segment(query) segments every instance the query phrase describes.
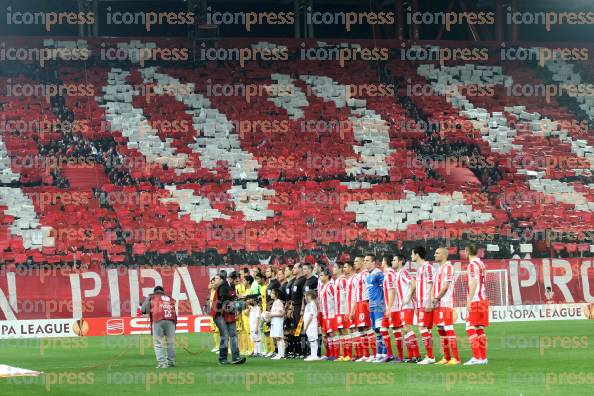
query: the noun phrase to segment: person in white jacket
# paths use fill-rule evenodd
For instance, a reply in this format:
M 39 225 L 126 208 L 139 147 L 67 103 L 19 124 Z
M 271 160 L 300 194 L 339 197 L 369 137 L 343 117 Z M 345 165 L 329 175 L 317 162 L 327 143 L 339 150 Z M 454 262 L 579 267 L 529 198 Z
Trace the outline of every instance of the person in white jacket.
M 317 294 L 315 290 L 306 291 L 305 297 L 307 302 L 304 313 L 303 322 L 303 330 L 310 344 L 310 356 L 306 357 L 303 361 L 316 361 L 321 359 L 317 356 L 318 346 L 318 317 Z
M 250 337 L 254 345 L 254 351 L 251 357 L 256 357 L 263 356 L 262 340 L 261 327 L 261 311 L 260 304 L 254 299 L 248 300 L 249 311 L 248 315 L 249 319 Z
M 285 312 L 283 300 L 280 297 L 280 290 L 276 288 L 271 290 L 270 297 L 273 302 L 270 313 L 271 320 L 270 335 L 273 339 L 276 345 L 277 353 L 276 355 L 272 357 L 272 360 L 278 360 L 284 358 L 285 352 L 284 332 L 283 329 Z

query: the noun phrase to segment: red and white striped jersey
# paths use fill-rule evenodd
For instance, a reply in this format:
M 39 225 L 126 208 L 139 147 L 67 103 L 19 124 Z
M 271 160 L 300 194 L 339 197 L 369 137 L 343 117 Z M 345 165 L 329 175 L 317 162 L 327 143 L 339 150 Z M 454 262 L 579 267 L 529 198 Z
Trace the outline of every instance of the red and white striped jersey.
M 341 315 L 348 314 L 350 309 L 349 299 L 348 281 L 343 275 L 335 280 L 334 285 L 335 283 L 335 289 L 337 313 Z
M 317 283 L 317 297 L 318 301 L 321 301 L 321 295 L 322 297 L 321 291 L 322 287 L 322 283 L 320 279 L 320 276 L 318 276 Z M 332 282 L 332 279 L 329 281 Z
M 470 282 L 473 278 L 477 280 L 477 286 L 474 294 L 471 298 L 471 302 L 481 301 L 488 300 L 485 287 L 485 265 L 480 258 L 476 257 L 468 264 L 468 293 L 470 293 Z
M 320 306 L 323 318 L 334 318 L 336 315 L 336 302 L 334 282 L 330 281 L 329 282 L 321 286 L 321 293 Z
M 389 308 L 391 310 L 388 312 L 394 312 L 398 311 L 398 296 L 396 292 L 394 298 L 392 307 L 389 307 L 388 308 L 389 291 L 391 290 L 395 290 L 396 288 L 397 273 L 394 269 L 390 268 L 385 272 L 383 283 L 383 289 L 384 301 L 387 309 Z
M 347 293 L 348 309 L 350 313 L 350 311 L 352 307 L 353 299 L 353 283 L 354 275 L 352 275 L 346 279 L 347 281 Z
M 367 301 L 369 300 L 366 280 L 368 273 L 366 269 L 354 275 L 352 279 L 352 294 L 353 302 Z
M 440 301 L 440 307 L 453 308 L 454 276 L 454 267 L 451 262 L 447 261 L 441 266 L 439 268 L 436 275 L 434 285 L 434 296 L 438 296 L 444 283 L 444 282 L 448 282 L 448 289 L 442 297 Z
M 398 310 L 411 309 L 415 309 L 415 295 L 411 296 L 411 300 L 407 304 L 403 304 L 404 300 L 406 299 L 410 292 L 412 283 L 415 281 L 413 276 L 411 274 L 407 269 L 403 268 L 397 272 L 396 285 L 396 290 L 398 305 Z
M 432 266 L 429 262 L 424 262 L 423 264 L 417 271 L 416 295 L 419 308 L 423 308 L 431 304 L 430 297 L 430 291 L 433 286 L 434 278 L 434 270 Z

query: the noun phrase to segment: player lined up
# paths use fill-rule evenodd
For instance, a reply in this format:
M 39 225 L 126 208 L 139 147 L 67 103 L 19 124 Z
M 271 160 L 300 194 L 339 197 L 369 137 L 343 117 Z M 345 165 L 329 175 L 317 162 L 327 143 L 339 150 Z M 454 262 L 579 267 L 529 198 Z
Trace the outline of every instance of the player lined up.
M 383 255 L 381 262 L 373 254 L 357 255 L 352 261 L 344 255 L 333 265 L 312 263 L 312 258 L 302 265 L 289 266 L 279 272 L 275 279 L 266 282 L 261 274 L 255 273 L 258 285 L 251 287 L 248 294 L 261 293 L 263 302 L 249 301 L 250 308 L 243 327 L 251 329 L 252 356 L 263 355 L 277 359 L 286 358 L 303 358 L 307 361 L 326 360 L 385 363 L 407 362 L 420 364 L 457 365 L 461 363 L 455 331 L 454 291 L 455 273 L 446 248 L 438 248 L 435 252 L 435 266 L 426 260 L 426 251 L 422 246 L 412 249 L 410 258 L 413 268 L 407 268 L 405 256 Z M 473 355 L 464 365 L 487 364 L 487 339 L 484 329 L 488 324 L 488 303 L 485 286 L 485 265 L 477 256 L 477 247 L 467 246 L 468 265 L 466 330 Z M 436 362 L 432 328 L 436 326 L 442 358 Z M 418 336 L 414 329 L 415 318 L 424 353 L 422 359 Z M 324 346 L 324 356 L 320 356 L 320 335 Z

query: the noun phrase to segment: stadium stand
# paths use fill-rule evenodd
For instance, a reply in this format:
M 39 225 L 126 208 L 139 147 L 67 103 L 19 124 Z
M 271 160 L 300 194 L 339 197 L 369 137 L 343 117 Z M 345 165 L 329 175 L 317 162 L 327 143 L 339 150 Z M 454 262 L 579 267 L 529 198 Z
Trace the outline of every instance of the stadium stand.
M 55 63 L 46 66 L 20 65 L 2 71 L 0 84 L 69 84 L 92 87 L 94 95 L 0 97 L 0 117 L 4 125 L 0 134 L 0 261 L 11 264 L 130 265 L 147 263 L 188 264 L 254 263 L 263 257 L 312 253 L 334 257 L 357 248 L 407 249 L 421 239 L 429 249 L 445 243 L 456 258 L 467 244 L 481 238 L 486 259 L 529 254 L 533 257 L 581 257 L 594 255 L 594 139 L 592 134 L 594 107 L 591 96 L 568 96 L 510 95 L 513 85 L 591 80 L 590 69 L 559 61 L 546 61 L 542 69 L 536 62 L 490 61 L 482 65 L 433 61 L 350 62 L 345 68 L 334 62 L 253 63 L 242 67 L 235 61 L 213 62 L 191 69 L 155 62 L 143 66 L 124 62 L 97 66 L 92 59 L 78 66 Z M 394 95 L 381 96 L 349 89 L 370 82 L 394 86 Z M 244 88 L 266 86 L 265 94 L 246 98 Z M 121 42 L 122 49 L 137 48 L 141 41 Z M 477 87 L 492 90 L 492 94 L 476 95 L 470 90 Z M 217 86 L 234 88 L 220 96 L 211 91 Z M 410 86 L 422 87 L 424 95 L 410 95 Z M 280 94 L 280 87 L 291 90 L 291 95 Z

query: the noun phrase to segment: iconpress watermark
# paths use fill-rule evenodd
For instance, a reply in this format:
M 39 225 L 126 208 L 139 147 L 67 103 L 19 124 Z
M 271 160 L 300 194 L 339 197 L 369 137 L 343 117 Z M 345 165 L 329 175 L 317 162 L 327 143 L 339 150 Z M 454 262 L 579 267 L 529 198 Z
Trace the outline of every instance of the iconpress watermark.
M 206 21 L 208 24 L 221 25 L 228 25 L 243 26 L 247 32 L 250 32 L 254 26 L 270 25 L 293 25 L 295 21 L 295 16 L 294 12 L 257 11 L 250 11 L 246 12 L 240 11 L 238 12 L 222 11 L 213 10 L 212 6 L 207 6 Z
M 446 391 L 450 392 L 458 386 L 464 386 L 493 385 L 496 383 L 496 374 L 492 371 L 470 372 L 442 372 L 438 373 L 425 371 L 426 370 L 407 369 L 405 383 L 410 384 L 424 384 L 422 385 L 433 384 L 435 385 L 442 384 Z
M 154 192 L 142 191 L 133 191 L 129 192 L 119 191 L 110 191 L 102 193 L 101 200 L 111 206 L 131 206 L 140 208 L 140 211 L 149 210 L 160 203 L 161 199 L 169 197 L 169 193 L 163 190 Z M 32 191 L 27 193 L 34 204 L 39 207 L 42 211 L 52 206 L 69 205 L 87 207 L 94 198 L 91 192 L 85 191 L 67 191 L 62 190 L 58 191 Z
M 93 25 L 96 20 L 96 15 L 92 12 L 82 12 L 64 11 L 66 12 L 25 11 L 13 10 L 13 7 L 9 6 L 6 9 L 6 16 L 5 21 L 6 25 L 43 25 L 46 31 L 50 32 L 55 25 L 72 25 L 76 26 L 83 25 Z
M 182 11 L 176 12 L 169 11 L 159 12 L 151 11 L 147 12 L 143 11 L 136 11 L 132 12 L 128 11 L 112 11 L 112 7 L 108 5 L 105 15 L 105 21 L 107 25 L 143 25 L 146 30 L 150 32 L 152 27 L 158 25 L 194 25 L 196 18 L 193 12 Z
M 363 386 L 368 389 L 371 386 L 386 385 L 394 385 L 396 382 L 396 377 L 394 373 L 376 373 L 348 371 L 332 373 L 319 370 L 308 369 L 305 374 L 305 384 L 316 386 L 344 385 L 344 391 L 349 392 L 354 391 L 353 386 Z
M 388 61 L 391 49 L 383 47 L 381 48 L 375 47 L 371 48 L 357 47 L 348 48 L 342 47 L 316 47 L 306 48 L 306 43 L 301 43 L 300 55 L 300 59 L 308 61 L 335 61 L 339 62 L 340 66 L 345 67 L 346 62 L 367 61 Z
M 249 84 L 240 83 L 226 84 L 213 82 L 213 79 L 207 79 L 206 92 L 207 96 L 222 97 L 244 97 L 247 103 L 251 103 L 252 98 L 265 97 L 290 97 L 298 95 L 300 89 L 291 83 Z M 316 87 L 332 95 L 343 95 L 347 99 L 358 97 L 393 97 L 395 93 L 395 89 L 394 84 L 383 84 L 370 83 L 366 84 L 350 84 L 344 85 L 328 84 Z M 307 85 L 306 92 L 302 92 L 307 96 L 315 95 L 312 85 Z
M 5 96 L 12 97 L 44 97 L 47 103 L 50 103 L 50 98 L 58 96 L 81 97 L 88 97 L 95 96 L 95 86 L 90 83 L 83 83 L 77 84 L 73 83 L 69 84 L 33 84 L 14 81 L 10 78 L 6 80 L 5 91 Z
M 464 84 L 460 83 L 456 84 L 441 84 L 415 83 L 409 78 L 407 80 L 406 91 L 407 97 L 418 96 L 446 96 L 463 95 L 469 97 L 482 97 L 486 96 L 491 97 L 495 96 L 496 84 L 478 83 L 474 83 Z
M 95 371 L 49 371 L 39 376 L 17 377 L 13 377 L 6 379 L 7 383 L 15 386 L 22 385 L 41 385 L 49 393 L 55 385 L 66 385 L 70 386 L 91 385 L 95 384 Z
M 282 385 L 288 385 L 290 386 L 295 384 L 295 373 L 291 371 L 271 371 L 267 372 L 266 370 L 241 372 L 232 372 L 224 370 L 217 370 L 208 368 L 205 375 L 207 385 L 242 385 L 247 392 L 253 391 L 255 387 L 259 386 Z
M 228 61 L 239 62 L 241 67 L 245 67 L 246 62 L 261 60 L 264 61 L 287 61 L 289 57 L 289 51 L 287 47 L 265 48 L 249 48 L 245 47 L 241 48 L 219 48 L 207 47 L 205 43 L 202 43 L 199 52 L 200 61 Z
M 119 46 L 111 46 L 105 43 L 100 43 L 99 59 L 104 62 L 125 62 L 138 63 L 143 67 L 147 61 L 162 62 L 172 62 L 176 63 L 188 61 L 190 52 L 188 48 L 184 47 L 155 47 L 147 45 L 140 48 L 126 48 Z
M 379 25 L 394 25 L 396 16 L 395 12 L 328 12 L 312 11 L 312 7 L 307 7 L 305 15 L 305 20 L 308 25 L 331 25 L 344 26 L 345 31 L 350 32 L 353 26 L 360 25 L 374 26 Z
M 538 62 L 539 66 L 544 66 L 545 62 L 553 60 L 572 61 L 587 61 L 589 58 L 589 49 L 584 47 L 569 47 L 547 48 L 541 47 L 537 48 L 507 47 L 507 43 L 502 43 L 500 51 L 500 60 L 505 61 L 523 61 Z
M 521 370 L 508 368 L 507 373 L 507 383 L 517 385 L 543 385 L 547 392 L 555 391 L 555 387 L 561 385 L 568 386 L 574 386 L 575 390 L 582 389 L 586 387 L 594 385 L 594 372 L 590 371 L 569 371 L 555 372 L 546 370 Z
M 508 96 L 519 97 L 544 97 L 547 104 L 550 104 L 553 97 L 558 97 L 566 95 L 571 97 L 582 96 L 594 96 L 594 85 L 590 83 L 568 83 L 548 84 L 540 83 L 536 84 L 526 83 L 514 83 L 505 87 L 506 93 Z
M 196 381 L 195 373 L 187 370 L 165 371 L 154 371 L 150 370 L 144 371 L 121 371 L 111 367 L 107 367 L 106 380 L 106 385 L 144 385 L 147 392 L 150 392 L 155 385 L 195 385 Z
M 458 61 L 471 62 L 486 62 L 489 58 L 489 49 L 485 47 L 424 47 L 416 46 L 405 48 L 406 43 L 401 43 L 400 60 L 405 61 L 437 61 L 442 66 L 447 62 L 454 62 Z
M 440 25 L 444 25 L 446 31 L 450 32 L 453 25 L 459 25 L 463 24 L 472 25 L 493 25 L 495 22 L 495 12 L 455 12 L 451 11 L 447 12 L 432 12 L 428 11 L 422 12 L 418 11 L 412 12 L 412 7 L 407 7 L 406 19 L 409 26 L 414 24 L 419 25 L 430 25 L 435 24 Z
M 5 42 L 0 42 L 0 61 L 9 61 L 30 62 L 39 63 L 40 66 L 44 67 L 48 61 L 85 61 L 89 59 L 90 51 L 88 48 L 38 48 L 32 47 L 28 48 L 22 47 L 15 47 L 7 46 Z
M 273 25 L 294 25 L 296 20 L 294 12 L 258 11 L 238 12 L 218 11 L 209 6 L 207 9 L 206 20 L 208 24 L 244 26 L 245 30 L 250 32 L 254 26 Z M 310 25 L 343 26 L 345 31 L 350 32 L 354 26 L 361 25 L 373 26 L 378 25 L 392 25 L 395 21 L 395 12 L 329 12 L 313 11 L 311 7 L 307 7 L 305 11 L 305 24 Z
M 544 11 L 540 12 L 528 11 L 512 11 L 511 5 L 506 8 L 506 23 L 509 25 L 513 24 L 520 25 L 544 25 L 547 32 L 551 32 L 551 27 L 555 25 L 590 25 L 594 24 L 594 11 L 582 11 L 578 12 L 572 11 Z

